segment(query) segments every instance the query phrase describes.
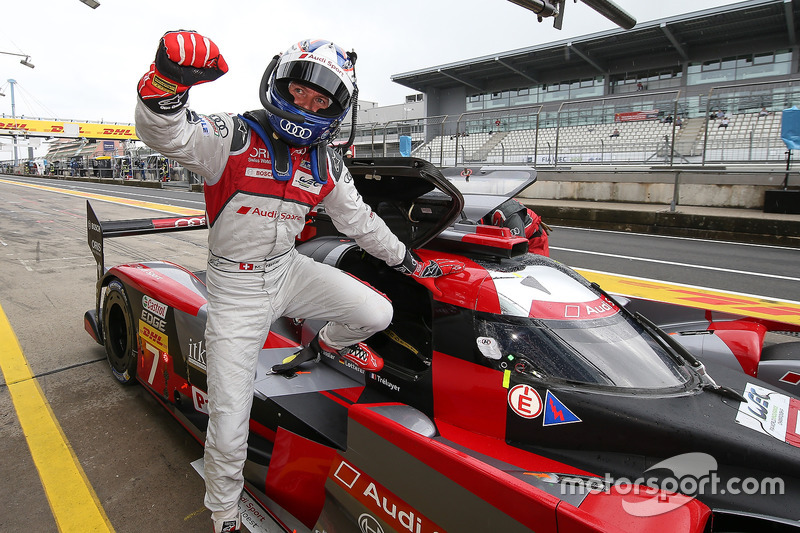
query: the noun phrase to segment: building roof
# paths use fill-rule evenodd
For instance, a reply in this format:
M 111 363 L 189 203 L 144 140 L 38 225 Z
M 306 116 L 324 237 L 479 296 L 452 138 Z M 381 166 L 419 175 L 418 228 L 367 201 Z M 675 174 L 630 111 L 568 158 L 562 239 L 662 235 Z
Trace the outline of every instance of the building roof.
M 753 51 L 760 46 L 795 46 L 800 3 L 789 0 L 749 0 L 744 2 L 637 24 L 632 30 L 615 29 L 592 34 L 393 75 L 392 81 L 421 92 L 464 85 L 468 94 L 475 94 L 558 81 L 572 68 L 576 72 L 593 72 L 597 75 L 632 70 L 631 57 L 661 57 L 663 63 L 679 64 L 707 54 L 716 53 L 718 57 L 741 50 Z

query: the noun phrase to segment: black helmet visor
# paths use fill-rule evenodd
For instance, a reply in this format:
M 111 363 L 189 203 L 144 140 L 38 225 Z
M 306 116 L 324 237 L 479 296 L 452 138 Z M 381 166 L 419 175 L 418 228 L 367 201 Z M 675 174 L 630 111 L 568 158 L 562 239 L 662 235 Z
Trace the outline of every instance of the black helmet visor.
M 347 87 L 339 77 L 328 68 L 320 64 L 308 61 L 293 61 L 279 65 L 276 69 L 275 79 L 278 84 L 279 89 L 285 90 L 289 81 L 296 81 L 310 86 L 331 97 L 334 101 L 329 109 L 318 111 L 318 115 L 335 116 L 342 113 L 350 105 L 351 94 Z

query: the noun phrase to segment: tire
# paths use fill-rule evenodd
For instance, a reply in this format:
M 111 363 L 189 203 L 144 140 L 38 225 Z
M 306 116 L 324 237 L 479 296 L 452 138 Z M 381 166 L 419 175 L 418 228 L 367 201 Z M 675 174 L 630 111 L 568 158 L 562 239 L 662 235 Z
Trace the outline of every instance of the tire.
M 103 321 L 104 343 L 108 361 L 114 376 L 121 384 L 128 385 L 135 383 L 138 352 L 138 340 L 131 309 L 127 295 L 121 281 L 113 280 L 108 284 L 103 306 Z

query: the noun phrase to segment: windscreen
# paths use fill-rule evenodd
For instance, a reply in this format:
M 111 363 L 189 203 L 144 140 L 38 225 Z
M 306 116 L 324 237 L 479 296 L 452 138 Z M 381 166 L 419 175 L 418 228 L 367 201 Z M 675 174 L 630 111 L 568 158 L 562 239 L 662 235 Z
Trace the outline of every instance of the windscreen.
M 691 379 L 688 370 L 668 353 L 665 348 L 637 323 L 624 314 L 619 312 L 610 316 L 589 320 L 551 320 L 480 313 L 476 317 L 476 343 L 483 356 L 498 361 L 500 365 L 512 371 L 518 379 L 560 380 L 604 387 L 647 389 L 662 389 L 682 387 Z

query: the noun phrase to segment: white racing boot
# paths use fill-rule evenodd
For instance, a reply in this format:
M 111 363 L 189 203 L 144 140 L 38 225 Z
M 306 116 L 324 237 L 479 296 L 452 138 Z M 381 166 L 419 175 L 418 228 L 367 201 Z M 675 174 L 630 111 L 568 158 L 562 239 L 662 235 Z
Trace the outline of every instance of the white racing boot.
M 235 518 L 221 519 L 212 519 L 214 533 L 242 533 L 241 520 L 241 516 L 239 513 Z

